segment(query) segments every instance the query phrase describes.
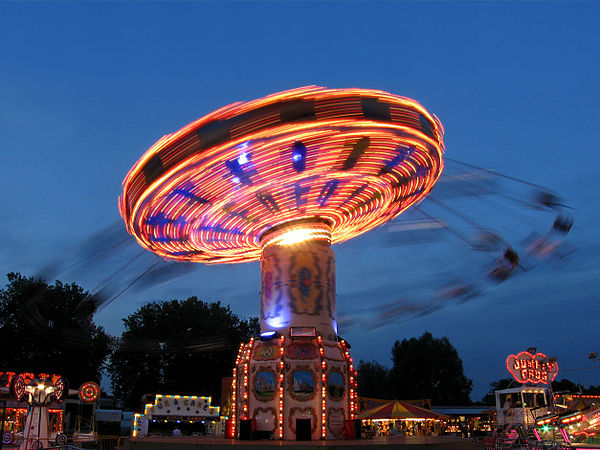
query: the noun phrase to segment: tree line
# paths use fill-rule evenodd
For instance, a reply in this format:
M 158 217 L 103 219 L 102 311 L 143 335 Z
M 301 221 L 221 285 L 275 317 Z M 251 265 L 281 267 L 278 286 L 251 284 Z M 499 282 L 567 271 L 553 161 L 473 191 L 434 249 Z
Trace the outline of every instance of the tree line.
M 493 406 L 495 402 L 494 392 L 498 390 L 518 387 L 520 384 L 511 378 L 503 378 L 491 383 L 489 392 L 479 401 L 473 402 L 470 397 L 473 382 L 465 376 L 462 363 L 455 348 L 451 345 L 447 338 L 434 338 L 428 331 L 419 338 L 413 338 L 395 342 L 391 350 L 393 366 L 388 368 L 375 361 L 360 361 L 358 367 L 358 392 L 360 396 L 384 399 L 431 399 L 433 405 L 480 405 Z M 577 393 L 593 395 L 600 395 L 600 385 L 591 385 L 586 388 L 567 379 L 554 380 L 551 385 L 553 393 Z
M 123 320 L 124 330 L 119 338 L 108 335 L 104 329 L 93 322 L 97 301 L 77 285 L 60 283 L 48 284 L 40 279 L 28 278 L 16 273 L 9 273 L 7 286 L 0 291 L 0 340 L 2 344 L 2 371 L 60 374 L 68 379 L 72 387 L 77 387 L 85 381 L 99 381 L 105 371 L 109 376 L 115 398 L 122 400 L 124 409 L 139 410 L 148 394 L 158 393 L 211 396 L 219 404 L 222 377 L 231 376 L 234 362 L 240 344 L 259 334 L 258 318 L 243 320 L 233 313 L 230 308 L 219 303 L 206 303 L 195 297 L 146 304 Z
M 195 297 L 146 304 L 123 320 L 124 330 L 119 338 L 111 336 L 92 321 L 98 302 L 77 284 L 64 284 L 59 281 L 49 284 L 40 279 L 25 277 L 17 273 L 9 273 L 6 287 L 0 290 L 0 340 L 3 344 L 1 371 L 48 373 L 60 374 L 67 377 L 74 388 L 86 381 L 99 381 L 104 373 L 108 373 L 115 398 L 122 400 L 124 408 L 138 411 L 143 405 L 147 394 L 165 393 L 187 395 L 208 395 L 219 403 L 222 377 L 230 377 L 239 344 L 259 334 L 258 318 L 242 320 L 221 302 L 207 303 Z M 387 399 L 411 399 L 430 398 L 435 405 L 467 405 L 472 403 L 470 398 L 473 382 L 465 376 L 461 359 L 447 338 L 436 338 L 426 331 L 421 337 L 396 341 L 391 348 L 393 366 L 389 369 L 375 361 L 360 361 L 358 368 L 358 387 L 360 396 Z M 560 380 L 554 390 L 570 390 L 575 393 L 579 387 L 568 380 Z M 511 380 L 503 379 L 491 384 L 492 390 L 506 387 Z M 585 392 L 600 394 L 600 386 L 592 386 Z M 493 397 L 489 394 L 481 400 L 486 404 L 493 404 Z

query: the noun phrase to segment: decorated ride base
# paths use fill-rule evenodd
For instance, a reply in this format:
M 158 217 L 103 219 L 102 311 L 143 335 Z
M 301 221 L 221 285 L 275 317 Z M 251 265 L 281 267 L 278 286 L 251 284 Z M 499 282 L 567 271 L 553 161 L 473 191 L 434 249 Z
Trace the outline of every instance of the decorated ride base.
M 241 345 L 234 370 L 232 423 L 235 427 L 235 435 L 243 439 L 258 437 L 292 440 L 342 439 L 346 427 L 350 427 L 354 436 L 353 424 L 357 411 L 356 372 L 345 342 L 337 337 L 335 317 L 335 257 L 330 247 L 330 231 L 326 223 L 305 221 L 276 229 L 266 234 L 263 239 L 260 315 L 262 337 Z M 304 235 L 299 243 L 289 243 L 290 233 L 297 236 Z

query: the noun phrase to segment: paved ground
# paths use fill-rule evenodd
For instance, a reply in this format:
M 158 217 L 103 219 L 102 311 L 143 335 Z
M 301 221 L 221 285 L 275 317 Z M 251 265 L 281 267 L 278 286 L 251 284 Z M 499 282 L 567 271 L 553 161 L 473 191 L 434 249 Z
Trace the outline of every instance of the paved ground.
M 228 439 L 200 437 L 148 437 L 127 440 L 121 444 L 125 450 L 225 450 L 235 448 L 239 448 L 247 450 L 256 450 L 274 447 L 284 447 L 290 450 L 352 450 L 365 449 L 388 450 L 463 450 L 476 449 L 475 440 L 453 437 L 389 437 L 349 441 L 345 440 L 333 441 L 272 441 L 268 440 L 252 441 L 244 441 Z

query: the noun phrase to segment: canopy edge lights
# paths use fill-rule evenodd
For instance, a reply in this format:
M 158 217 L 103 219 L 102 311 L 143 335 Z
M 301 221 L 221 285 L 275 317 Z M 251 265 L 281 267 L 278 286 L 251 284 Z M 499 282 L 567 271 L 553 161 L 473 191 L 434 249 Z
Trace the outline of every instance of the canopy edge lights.
M 165 258 L 208 263 L 231 263 L 257 260 L 265 244 L 262 237 L 278 225 L 303 219 L 329 225 L 324 235 L 332 244 L 345 241 L 390 220 L 427 196 L 443 170 L 443 127 L 437 118 L 429 113 L 416 101 L 381 91 L 358 89 L 333 89 L 311 86 L 275 94 L 245 103 L 237 103 L 220 109 L 159 140 L 135 165 L 124 180 L 119 206 L 128 229 L 143 247 Z

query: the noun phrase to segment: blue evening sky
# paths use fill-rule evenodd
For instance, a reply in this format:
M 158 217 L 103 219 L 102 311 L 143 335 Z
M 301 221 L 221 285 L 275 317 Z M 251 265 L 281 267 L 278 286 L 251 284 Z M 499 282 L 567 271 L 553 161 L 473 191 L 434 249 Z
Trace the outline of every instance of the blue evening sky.
M 335 247 L 338 267 L 338 313 L 351 319 L 339 332 L 351 342 L 354 359 L 375 360 L 389 366 L 392 342 L 431 331 L 436 337 L 447 336 L 462 357 L 467 377 L 474 379 L 473 401 L 485 395 L 491 382 L 509 375 L 504 366 L 506 356 L 533 346 L 558 359 L 561 370 L 598 366 L 587 359 L 588 352 L 599 351 L 599 242 L 596 231 L 599 217 L 600 83 L 599 2 L 333 2 L 4 2 L 0 4 L 0 205 L 2 210 L 0 272 L 18 271 L 27 276 L 41 274 L 44 267 L 76 261 L 84 239 L 118 220 L 117 201 L 123 179 L 130 167 L 158 138 L 223 105 L 305 85 L 379 89 L 416 99 L 440 118 L 446 128 L 446 156 L 552 188 L 575 209 L 575 226 L 568 239 L 575 251 L 567 261 L 530 264 L 530 270 L 495 286 L 477 270 L 481 257 L 458 243 L 389 246 L 390 232 L 380 230 Z M 259 267 L 257 263 L 232 266 L 201 267 L 173 281 L 127 292 L 98 312 L 95 320 L 113 334 L 122 332 L 121 319 L 146 302 L 195 295 L 204 300 L 224 302 L 243 318 L 258 314 Z M 400 315 L 393 320 L 363 319 L 395 302 L 427 304 L 426 290 L 453 276 L 469 272 L 468 282 L 483 285 L 482 294 L 466 302 L 453 302 L 426 315 Z M 457 204 L 464 215 L 495 225 L 500 232 L 538 221 L 532 211 L 496 206 L 480 196 L 474 204 Z M 54 271 L 60 280 L 77 282 L 90 291 L 125 261 L 125 255 L 101 266 L 85 261 L 76 272 Z M 600 384 L 598 368 L 558 373 L 584 385 Z

